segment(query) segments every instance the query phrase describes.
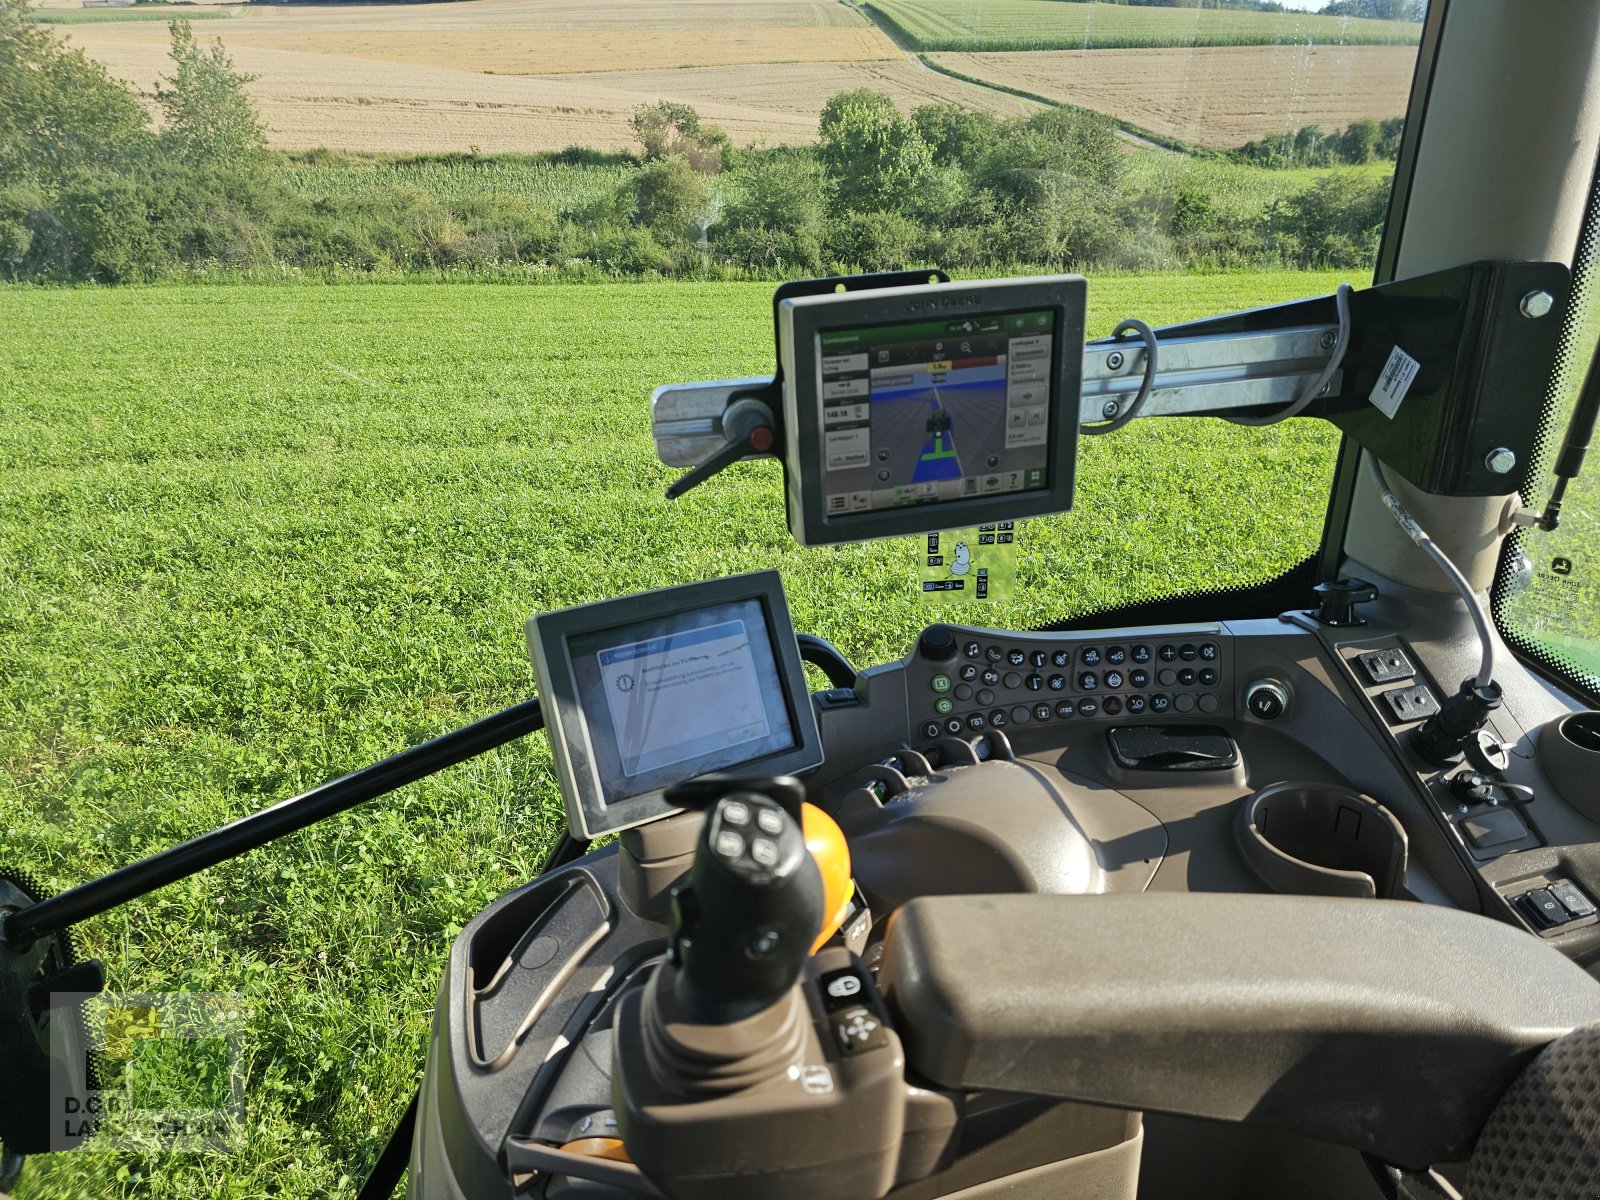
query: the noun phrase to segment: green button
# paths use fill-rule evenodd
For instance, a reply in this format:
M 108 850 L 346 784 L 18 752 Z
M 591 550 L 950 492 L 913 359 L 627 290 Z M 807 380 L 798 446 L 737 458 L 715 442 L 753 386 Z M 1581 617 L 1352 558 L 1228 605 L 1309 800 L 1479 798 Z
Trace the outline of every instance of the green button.
M 932 677 L 931 684 L 933 690 L 941 693 L 949 691 L 952 686 L 952 682 L 949 676 L 944 674 L 939 674 Z
M 947 697 L 942 697 L 935 701 L 935 710 L 941 715 L 948 715 L 954 709 L 954 701 Z

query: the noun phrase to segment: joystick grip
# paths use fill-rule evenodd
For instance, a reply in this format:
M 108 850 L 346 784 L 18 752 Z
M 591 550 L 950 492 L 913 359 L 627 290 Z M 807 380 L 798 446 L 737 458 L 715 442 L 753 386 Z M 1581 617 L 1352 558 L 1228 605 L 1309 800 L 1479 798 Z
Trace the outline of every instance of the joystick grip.
M 726 1024 L 748 1017 L 782 1000 L 798 980 L 824 917 L 824 887 L 820 872 L 807 849 L 801 827 L 774 799 L 749 791 L 733 791 L 710 806 L 687 880 L 673 893 L 673 930 L 669 953 L 677 969 L 673 995 L 685 1019 L 698 1024 Z

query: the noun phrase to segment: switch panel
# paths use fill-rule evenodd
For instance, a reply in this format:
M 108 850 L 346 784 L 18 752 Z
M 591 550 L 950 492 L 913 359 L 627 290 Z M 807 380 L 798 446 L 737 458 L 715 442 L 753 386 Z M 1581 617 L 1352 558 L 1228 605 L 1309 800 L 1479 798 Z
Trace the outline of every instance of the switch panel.
M 1396 689 L 1382 693 L 1382 698 L 1388 707 L 1394 722 L 1401 723 L 1420 721 L 1439 712 L 1439 703 L 1426 684 L 1416 684 L 1409 687 Z
M 1381 684 L 1414 678 L 1417 671 L 1403 650 L 1396 647 L 1371 651 L 1359 655 L 1357 660 L 1371 684 Z

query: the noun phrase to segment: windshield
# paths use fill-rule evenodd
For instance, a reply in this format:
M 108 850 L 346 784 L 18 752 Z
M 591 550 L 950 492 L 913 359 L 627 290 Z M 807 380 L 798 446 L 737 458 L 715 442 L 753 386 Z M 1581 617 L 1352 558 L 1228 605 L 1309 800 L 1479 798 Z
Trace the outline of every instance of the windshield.
M 1157 326 L 1369 283 L 1420 37 L 1420 5 L 1395 0 L 1157 5 L 1004 0 L 469 1 L 413 5 L 151 4 L 114 0 L 7 1 L 0 9 L 0 677 L 5 848 L 63 886 L 524 698 L 532 687 L 522 625 L 536 611 L 763 567 L 781 568 L 797 628 L 832 639 L 860 667 L 902 655 L 931 620 L 1024 628 L 1162 597 L 1261 584 L 1308 558 L 1320 541 L 1338 435 L 1313 420 L 1249 430 L 1214 420 L 1147 420 L 1081 446 L 1075 511 L 1021 525 L 1013 573 L 979 603 L 921 590 L 924 538 L 802 551 L 789 537 L 777 464 L 740 464 L 673 504 L 650 438 L 647 399 L 656 384 L 771 373 L 773 285 L 786 278 L 937 265 L 959 278 L 1071 271 L 1087 274 L 1090 338 L 1133 316 Z M 484 901 L 534 873 L 562 820 L 547 749 L 536 737 L 92 923 L 86 934 L 117 980 L 245 995 L 252 1006 L 242 1134 L 230 1161 L 67 1158 L 32 1170 L 17 1195 L 121 1194 L 155 1171 L 175 1193 L 346 1195 L 413 1086 L 443 947 Z

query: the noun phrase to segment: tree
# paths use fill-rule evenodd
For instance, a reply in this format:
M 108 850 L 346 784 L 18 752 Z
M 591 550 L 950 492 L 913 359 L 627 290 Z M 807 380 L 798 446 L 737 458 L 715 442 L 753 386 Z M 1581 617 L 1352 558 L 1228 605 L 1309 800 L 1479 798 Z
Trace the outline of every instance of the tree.
M 824 106 L 819 123 L 819 157 L 833 184 L 833 202 L 839 212 L 897 211 L 920 189 L 933 165 L 932 152 L 915 125 L 900 113 L 891 97 L 865 88 L 835 94 Z
M 1002 136 L 979 170 L 980 182 L 1013 199 L 1030 202 L 1043 197 L 1051 180 L 1073 180 L 1081 183 L 1114 186 L 1121 176 L 1121 149 L 1115 125 L 1106 117 L 1080 110 L 1056 107 L 1019 121 L 1007 122 Z
M 954 104 L 943 103 L 920 106 L 912 112 L 912 120 L 930 147 L 936 165 L 973 168 L 990 152 L 1000 137 L 1002 126 L 1000 121 L 990 113 L 964 109 Z
M 34 23 L 29 0 L 8 0 L 0 5 L 0 185 L 34 179 L 50 190 L 69 172 L 87 169 L 125 170 L 148 156 L 153 145 L 148 119 L 137 99 L 79 51 L 63 46 L 50 27 Z
M 681 156 L 693 169 L 711 175 L 722 170 L 729 142 L 726 134 L 714 126 L 702 126 L 698 111 L 690 105 L 663 100 L 651 105 L 640 105 L 633 110 L 629 123 L 643 150 L 643 156 L 648 162 Z
M 646 164 L 641 168 L 635 182 L 634 221 L 653 230 L 657 235 L 675 239 L 684 237 L 694 219 L 707 204 L 710 194 L 706 179 L 698 173 L 681 157 L 673 157 Z
M 178 159 L 193 164 L 240 165 L 265 150 L 267 133 L 244 88 L 256 77 L 236 71 L 220 40 L 214 41 L 210 51 L 199 48 L 188 21 L 172 21 L 169 26 L 172 40 L 170 55 L 175 65 L 174 73 L 156 93 L 166 116 L 160 139 Z

